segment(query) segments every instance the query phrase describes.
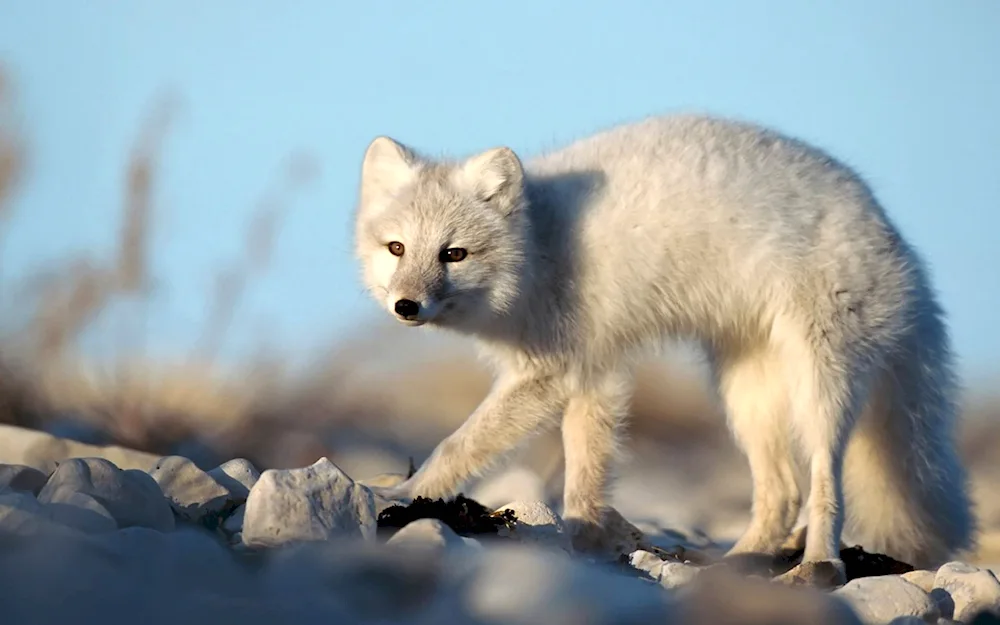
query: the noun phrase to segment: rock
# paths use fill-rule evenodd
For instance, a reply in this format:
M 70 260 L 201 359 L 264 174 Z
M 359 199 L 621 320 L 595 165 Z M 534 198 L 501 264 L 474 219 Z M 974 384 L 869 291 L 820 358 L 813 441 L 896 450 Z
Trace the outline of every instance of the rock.
M 932 570 L 915 570 L 901 575 L 902 578 L 916 585 L 929 594 L 937 606 L 942 617 L 950 618 L 954 611 L 954 603 L 950 595 L 945 591 L 936 587 L 936 578 L 937 572 Z
M 549 507 L 541 501 L 513 501 L 495 511 L 500 512 L 507 510 L 513 511 L 516 516 L 517 521 L 510 533 L 510 538 L 524 543 L 562 550 L 567 553 L 573 553 L 571 542 L 562 519 Z
M 651 552 L 643 550 L 638 550 L 629 554 L 629 563 L 635 568 L 650 574 L 655 579 L 659 579 L 660 570 L 665 562 L 655 554 Z
M 21 465 L 0 464 L 0 492 L 7 490 L 13 491 L 26 492 L 36 495 L 40 492 L 48 478 L 46 474 L 32 467 Z
M 441 597 L 443 577 L 453 573 L 458 577 L 463 576 L 463 563 L 480 560 L 472 550 L 442 550 L 429 557 L 425 550 L 389 548 L 385 545 L 366 541 L 346 540 L 289 546 L 268 555 L 266 567 L 261 570 L 262 590 L 295 599 L 296 603 L 325 597 L 347 608 L 351 617 L 339 622 L 364 624 L 385 623 L 413 623 L 466 625 L 468 621 L 462 618 L 452 589 L 449 596 Z M 426 610 L 434 605 L 447 611 L 438 618 L 428 615 Z
M 64 462 L 52 473 L 37 499 L 43 503 L 64 501 L 73 492 L 83 493 L 91 496 L 109 512 L 120 528 L 140 526 L 166 532 L 174 530 L 175 522 L 170 505 L 154 479 L 141 470 L 121 470 L 109 461 L 101 458 L 76 458 Z
M 192 525 L 182 525 L 172 532 L 164 533 L 142 527 L 132 527 L 92 538 L 100 546 L 104 557 L 114 562 L 116 568 L 130 575 L 129 586 L 134 589 L 145 586 L 171 590 L 177 599 L 188 593 L 198 594 L 208 588 L 225 588 L 231 591 L 240 591 L 248 581 L 246 571 L 241 569 L 224 541 L 208 530 Z
M 674 592 L 681 599 L 674 623 L 761 625 L 861 625 L 862 622 L 847 603 L 838 597 L 811 587 L 791 587 L 758 577 L 747 577 L 724 568 L 705 568 L 693 581 Z
M 7 425 L 0 425 L 0 463 L 24 465 L 35 468 L 47 474 L 54 471 L 58 463 L 75 458 L 104 458 L 123 470 L 136 469 L 147 471 L 155 464 L 159 456 L 114 445 L 103 446 L 93 445 L 56 437 L 44 432 Z
M 901 575 L 902 578 L 916 585 L 927 593 L 931 593 L 935 586 L 936 571 L 918 569 Z
M 198 524 L 210 516 L 217 517 L 225 510 L 235 507 L 230 490 L 220 484 L 211 476 L 197 467 L 191 460 L 178 456 L 168 456 L 160 459 L 154 467 L 150 470 L 150 474 L 170 502 L 171 506 L 179 517 Z
M 246 509 L 245 504 L 239 506 L 233 511 L 231 515 L 226 518 L 222 526 L 223 530 L 228 534 L 233 535 L 242 532 L 245 516 L 245 511 Z
M 663 561 L 656 554 L 643 550 L 638 550 L 629 555 L 629 560 L 632 566 L 647 573 L 663 587 L 671 589 L 686 585 L 695 579 L 702 570 L 698 567 L 678 562 Z
M 521 466 L 516 466 L 483 480 L 471 492 L 469 497 L 481 503 L 488 508 L 497 508 L 506 502 L 517 501 L 542 501 L 546 500 L 544 484 L 536 472 Z
M 118 529 L 117 524 L 108 511 L 93 498 L 85 494 L 66 490 L 62 492 L 62 496 L 56 501 L 41 504 L 31 493 L 12 491 L 0 494 L 0 530 L 21 536 L 33 536 L 46 532 L 72 533 L 64 530 L 71 530 L 90 534 L 112 532 Z
M 699 567 L 688 564 L 677 562 L 664 562 L 660 570 L 659 581 L 660 585 L 669 589 L 676 588 L 688 584 L 698 576 L 701 571 Z
M 208 473 L 217 483 L 228 489 L 233 500 L 238 503 L 245 502 L 251 490 L 260 477 L 260 473 L 249 460 L 239 458 L 230 460 L 210 471 Z
M 461 569 L 463 595 L 457 603 L 469 611 L 473 623 L 574 623 L 602 624 L 621 623 L 721 623 L 725 622 L 704 620 L 674 621 L 670 597 L 654 584 L 644 584 L 631 577 L 613 573 L 602 567 L 587 565 L 568 557 L 557 557 L 529 545 L 514 544 L 489 548 Z M 435 622 L 449 622 L 444 615 Z
M 455 533 L 448 525 L 438 519 L 424 518 L 411 522 L 399 530 L 388 540 L 387 544 L 410 549 L 419 549 L 434 550 L 450 548 L 461 548 L 467 546 L 466 540 Z
M 224 461 L 224 457 L 220 455 L 214 447 L 200 437 L 196 436 L 176 442 L 170 448 L 166 455 L 175 456 L 180 456 L 188 459 L 197 467 L 202 470 L 207 471 Z
M 935 592 L 939 589 L 948 594 L 942 599 L 946 602 L 950 598 L 952 611 L 943 615 L 957 621 L 968 622 L 980 612 L 987 611 L 1000 616 L 1000 583 L 990 571 L 957 561 L 947 563 L 939 568 L 935 577 Z
M 390 488 L 399 485 L 407 479 L 406 474 L 396 473 L 381 473 L 370 478 L 360 479 L 356 482 L 370 488 Z
M 884 576 L 868 577 L 854 579 L 832 593 L 844 600 L 855 610 L 864 623 L 872 625 L 882 625 L 902 616 L 913 616 L 928 622 L 936 621 L 940 615 L 938 607 L 928 594 L 920 588 L 899 576 L 888 575 Z
M 41 534 L 67 534 L 76 533 L 76 531 L 52 521 L 50 512 L 29 493 L 13 491 L 0 493 L 0 534 L 6 534 L 20 537 L 33 536 Z
M 71 491 L 67 489 L 58 489 L 56 493 L 44 506 L 53 521 L 62 525 L 73 528 L 85 533 L 96 534 L 117 531 L 118 523 L 104 506 L 93 497 L 85 493 Z
M 244 543 L 253 546 L 274 546 L 288 543 L 326 540 L 338 537 L 355 537 L 373 540 L 376 532 L 376 524 L 374 498 L 370 490 L 356 483 L 325 457 L 308 467 L 285 470 L 265 470 L 247 498 L 242 536 Z
M 831 589 L 843 586 L 848 581 L 845 564 L 841 559 L 836 560 L 814 561 L 807 561 L 801 562 L 785 572 L 775 576 L 772 580 L 790 585 L 807 585 L 818 588 Z

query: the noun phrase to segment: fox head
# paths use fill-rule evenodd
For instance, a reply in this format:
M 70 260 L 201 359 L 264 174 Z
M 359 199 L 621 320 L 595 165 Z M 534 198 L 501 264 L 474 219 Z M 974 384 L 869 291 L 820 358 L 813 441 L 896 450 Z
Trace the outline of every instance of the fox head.
M 523 166 L 513 151 L 505 147 L 491 149 L 461 161 L 435 161 L 418 155 L 415 151 L 387 137 L 378 137 L 367 147 L 362 164 L 358 206 L 355 215 L 355 247 L 368 291 L 400 322 L 412 326 L 427 324 L 457 328 L 486 322 L 510 309 L 518 294 L 525 235 L 524 214 L 525 195 Z

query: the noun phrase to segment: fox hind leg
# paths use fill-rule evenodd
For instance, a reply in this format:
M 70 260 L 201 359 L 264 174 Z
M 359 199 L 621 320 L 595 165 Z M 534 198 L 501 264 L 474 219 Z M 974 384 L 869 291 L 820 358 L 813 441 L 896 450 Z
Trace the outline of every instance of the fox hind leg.
M 845 521 L 844 466 L 848 444 L 867 400 L 875 359 L 869 355 L 853 353 L 830 339 L 837 334 L 829 330 L 817 335 L 813 340 L 789 341 L 786 346 L 788 357 L 787 375 L 792 385 L 791 402 L 791 423 L 808 463 L 809 475 L 809 494 L 806 511 L 807 527 L 802 565 L 783 576 L 784 581 L 804 581 L 815 584 L 831 585 L 846 582 L 844 566 L 840 558 L 841 539 Z
M 795 461 L 789 414 L 791 397 L 786 374 L 786 366 L 778 352 L 768 345 L 744 354 L 713 359 L 715 375 L 733 436 L 746 457 L 750 468 L 753 487 L 751 520 L 747 528 L 726 556 L 774 556 L 781 550 L 795 523 L 800 510 L 800 494 L 795 472 Z

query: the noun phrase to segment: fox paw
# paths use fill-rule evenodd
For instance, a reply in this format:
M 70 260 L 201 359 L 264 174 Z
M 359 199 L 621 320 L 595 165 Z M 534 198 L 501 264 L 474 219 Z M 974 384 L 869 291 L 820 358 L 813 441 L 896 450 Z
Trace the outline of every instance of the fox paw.
M 590 515 L 590 519 L 581 518 L 571 514 L 564 520 L 574 551 L 601 559 L 615 560 L 622 555 L 627 555 L 639 549 L 650 549 L 643 532 L 629 522 L 615 509 L 609 506 L 602 509 L 600 515 Z M 598 516 L 599 521 L 591 520 L 594 516 Z
M 844 562 L 839 559 L 816 561 L 805 561 L 785 573 L 775 577 L 774 581 L 790 585 L 806 585 L 823 589 L 834 588 L 846 584 L 847 580 Z
M 608 550 L 609 543 L 606 531 L 600 524 L 573 518 L 564 519 L 566 531 L 570 538 L 571 545 L 576 552 L 583 554 L 598 554 Z

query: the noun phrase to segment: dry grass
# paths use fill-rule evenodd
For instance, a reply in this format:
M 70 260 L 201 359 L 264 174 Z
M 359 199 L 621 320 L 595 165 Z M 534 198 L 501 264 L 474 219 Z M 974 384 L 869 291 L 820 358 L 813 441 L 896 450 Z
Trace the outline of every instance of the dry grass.
M 116 361 L 106 365 L 82 359 L 74 350 L 80 335 L 113 304 L 122 300 L 145 302 L 155 281 L 150 273 L 150 234 L 154 227 L 157 163 L 175 106 L 169 103 L 156 107 L 141 130 L 124 176 L 118 245 L 110 262 L 91 255 L 69 258 L 10 287 L 19 292 L 17 311 L 4 300 L 3 316 L 6 340 L 0 344 L 0 422 L 45 429 L 70 419 L 85 424 L 106 440 L 156 453 L 184 453 L 205 464 L 237 456 L 247 457 L 262 467 L 302 466 L 325 454 L 344 464 L 362 452 L 382 457 L 382 470 L 403 470 L 408 453 L 422 458 L 439 439 L 465 419 L 486 393 L 491 379 L 464 343 L 444 342 L 382 322 L 358 330 L 351 338 L 331 347 L 326 358 L 303 376 L 286 373 L 280 354 L 264 354 L 241 371 L 226 373 L 215 362 L 249 284 L 269 269 L 274 242 L 287 211 L 287 198 L 316 175 L 315 164 L 301 154 L 290 159 L 248 224 L 240 257 L 217 270 L 211 311 L 196 353 L 181 362 L 154 361 L 143 353 L 142 317 L 120 318 L 120 353 Z M 630 429 L 633 438 L 654 439 L 675 450 L 698 449 L 707 454 L 734 455 L 722 418 L 698 370 L 670 363 L 650 362 L 640 370 Z M 984 518 L 1000 527 L 1000 499 L 990 490 L 1000 479 L 1000 398 L 971 399 L 961 445 L 977 473 L 977 495 Z M 13 84 L 0 66 L 0 229 L 6 224 L 18 186 L 26 174 L 27 144 L 18 132 Z M 549 435 L 538 441 L 522 460 L 544 471 L 553 471 L 552 459 L 560 457 L 558 439 Z M 128 309 L 141 316 L 142 305 Z

